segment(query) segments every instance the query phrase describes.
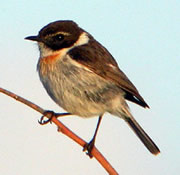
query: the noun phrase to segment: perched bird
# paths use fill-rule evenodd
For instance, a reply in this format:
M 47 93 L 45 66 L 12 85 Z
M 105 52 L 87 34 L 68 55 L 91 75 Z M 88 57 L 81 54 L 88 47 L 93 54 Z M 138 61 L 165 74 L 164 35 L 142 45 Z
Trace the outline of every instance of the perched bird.
M 149 107 L 136 88 L 123 72 L 119 69 L 118 65 L 113 57 L 106 48 L 93 38 L 93 36 L 81 28 L 74 22 L 70 20 L 59 20 L 51 23 L 42 28 L 37 36 L 31 36 L 24 38 L 28 40 L 36 41 L 38 44 L 40 52 L 40 56 L 37 67 L 41 82 L 49 95 L 58 105 L 71 114 L 86 118 L 95 116 L 99 116 L 99 118 L 95 133 L 91 141 L 85 147 L 89 152 L 90 157 L 91 155 L 91 151 L 94 145 L 97 132 L 101 119 L 105 112 L 107 112 L 124 120 L 141 140 L 142 142 L 152 154 L 156 155 L 161 152 L 152 140 L 139 125 L 130 112 L 126 100 L 133 102 L 145 108 Z

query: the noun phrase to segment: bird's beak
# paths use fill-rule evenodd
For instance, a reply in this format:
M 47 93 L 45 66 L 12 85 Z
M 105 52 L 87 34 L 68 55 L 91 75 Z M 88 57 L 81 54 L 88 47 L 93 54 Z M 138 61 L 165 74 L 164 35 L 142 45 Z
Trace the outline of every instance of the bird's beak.
M 38 36 L 29 36 L 24 39 L 34 41 L 41 42 L 41 38 Z

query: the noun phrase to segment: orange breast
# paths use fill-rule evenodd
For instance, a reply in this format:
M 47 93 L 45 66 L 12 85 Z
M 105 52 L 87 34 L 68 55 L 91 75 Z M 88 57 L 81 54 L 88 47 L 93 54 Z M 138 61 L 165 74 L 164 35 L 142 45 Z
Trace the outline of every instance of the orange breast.
M 52 55 L 41 58 L 41 61 L 46 64 L 54 64 L 52 63 L 56 62 L 57 59 L 61 57 L 61 55 L 57 54 L 53 54 L 55 55 Z
M 62 50 L 58 51 L 51 55 L 45 57 L 41 57 L 39 60 L 38 66 L 39 64 L 39 70 L 42 75 L 48 75 L 48 72 L 56 71 L 53 69 L 55 69 L 57 60 L 62 59 L 66 54 L 68 49 L 67 48 L 63 48 L 65 49 L 60 49 Z
M 61 56 L 58 52 L 57 54 L 55 54 L 48 56 L 40 58 L 38 65 L 39 65 L 38 68 L 41 75 L 46 76 L 47 76 L 49 72 L 53 72 L 54 70 L 56 61 L 61 58 Z

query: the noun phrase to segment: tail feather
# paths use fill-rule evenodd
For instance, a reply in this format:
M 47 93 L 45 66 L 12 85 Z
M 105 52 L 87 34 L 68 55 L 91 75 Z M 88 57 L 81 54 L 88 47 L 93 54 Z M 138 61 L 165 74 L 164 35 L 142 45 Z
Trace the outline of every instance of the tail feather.
M 152 154 L 157 155 L 159 152 L 160 154 L 160 151 L 158 147 L 156 145 L 152 140 L 146 133 L 142 128 L 136 121 L 132 116 L 130 117 L 125 117 L 125 120 L 131 128 L 139 138 L 146 147 Z

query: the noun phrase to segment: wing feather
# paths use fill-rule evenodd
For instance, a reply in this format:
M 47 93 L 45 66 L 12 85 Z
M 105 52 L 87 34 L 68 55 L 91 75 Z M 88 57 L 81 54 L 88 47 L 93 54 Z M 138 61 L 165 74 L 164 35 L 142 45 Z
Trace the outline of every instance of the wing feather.
M 125 98 L 130 101 L 140 105 L 140 106 L 145 107 L 149 107 L 142 97 L 141 96 L 136 88 L 123 72 L 119 69 L 118 65 L 115 60 L 105 47 L 104 49 L 102 45 L 92 38 L 90 39 L 88 44 L 76 47 L 71 50 L 70 50 L 68 54 L 70 55 L 72 59 L 85 66 L 92 71 L 105 79 L 107 79 L 121 88 L 125 93 Z

